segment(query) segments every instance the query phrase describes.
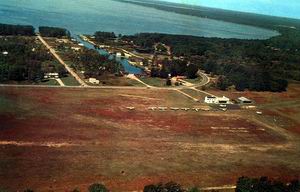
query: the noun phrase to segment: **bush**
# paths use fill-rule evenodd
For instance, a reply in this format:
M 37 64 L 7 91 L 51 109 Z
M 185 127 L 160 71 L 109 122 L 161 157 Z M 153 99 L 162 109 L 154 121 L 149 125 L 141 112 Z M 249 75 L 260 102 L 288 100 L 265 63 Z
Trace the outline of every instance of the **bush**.
M 156 185 L 153 185 L 153 184 L 145 186 L 143 192 L 181 192 L 185 191 L 180 187 L 182 186 L 178 184 L 173 182 L 171 182 L 164 184 L 160 183 Z
M 287 184 L 277 180 L 271 180 L 267 177 L 262 177 L 258 179 L 256 178 L 240 177 L 237 182 L 237 185 L 236 192 L 299 192 L 300 190 L 300 184 L 298 180 L 295 180 L 290 183 Z
M 89 191 L 90 192 L 109 192 L 109 191 L 104 185 L 96 183 L 96 184 L 91 185 L 88 189 Z

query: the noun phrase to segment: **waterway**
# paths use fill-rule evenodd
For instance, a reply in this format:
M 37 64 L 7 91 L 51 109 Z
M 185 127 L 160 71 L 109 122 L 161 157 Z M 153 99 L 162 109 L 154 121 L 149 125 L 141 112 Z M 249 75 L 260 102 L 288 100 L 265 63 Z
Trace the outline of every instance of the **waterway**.
M 131 4 L 118 2 L 110 0 L 0 0 L 0 23 L 21 24 L 33 25 L 37 27 L 42 25 L 47 26 L 54 26 L 68 28 L 72 34 L 92 34 L 96 31 L 105 31 L 114 32 L 117 34 L 133 34 L 143 32 L 153 32 L 211 37 L 248 39 L 266 39 L 279 34 L 278 32 L 251 26 L 236 24 L 222 21 L 179 14 Z
M 82 43 L 86 48 L 96 50 L 100 55 L 109 56 L 110 59 L 116 59 L 123 67 L 125 72 L 131 74 L 142 74 L 143 72 L 144 71 L 140 68 L 134 66 L 130 64 L 129 63 L 127 59 L 115 58 L 115 56 L 108 53 L 106 50 L 102 49 L 96 49 L 91 43 L 84 41 L 80 38 L 77 36 L 75 36 L 78 42 Z

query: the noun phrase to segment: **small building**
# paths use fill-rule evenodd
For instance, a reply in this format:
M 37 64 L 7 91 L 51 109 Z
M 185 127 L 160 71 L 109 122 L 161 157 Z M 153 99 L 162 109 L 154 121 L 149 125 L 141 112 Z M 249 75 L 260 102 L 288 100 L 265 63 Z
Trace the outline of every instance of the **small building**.
M 116 56 L 117 58 L 121 58 L 122 57 L 122 53 L 118 52 L 117 51 Z
M 207 96 L 206 95 L 204 102 L 210 104 L 230 104 L 230 99 L 224 96 L 223 97 Z
M 89 83 L 94 84 L 99 84 L 101 82 L 95 78 L 89 78 Z
M 71 47 L 72 50 L 78 51 L 82 48 L 79 47 Z
M 253 101 L 245 97 L 240 97 L 237 99 L 238 103 L 243 104 L 252 104 L 253 102 Z
M 204 102 L 210 104 L 212 104 L 216 102 L 217 97 L 213 96 L 207 96 L 206 95 L 205 100 Z
M 224 96 L 222 97 L 217 97 L 217 104 L 230 104 L 230 99 Z
M 57 78 L 59 78 L 59 74 L 57 73 L 45 73 L 44 75 L 44 79 Z
M 4 55 L 8 55 L 8 52 L 7 51 L 3 51 L 2 54 Z

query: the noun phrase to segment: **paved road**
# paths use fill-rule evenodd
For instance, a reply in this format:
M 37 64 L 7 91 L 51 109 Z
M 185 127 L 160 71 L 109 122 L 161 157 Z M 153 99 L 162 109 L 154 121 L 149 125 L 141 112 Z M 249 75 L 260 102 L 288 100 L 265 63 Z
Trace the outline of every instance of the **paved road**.
M 49 44 L 39 35 L 37 36 L 42 43 L 46 46 L 54 57 L 63 65 L 66 69 L 78 82 L 81 86 L 88 86 L 72 69 L 62 60 L 58 54 L 56 54 L 55 50 L 49 46 Z

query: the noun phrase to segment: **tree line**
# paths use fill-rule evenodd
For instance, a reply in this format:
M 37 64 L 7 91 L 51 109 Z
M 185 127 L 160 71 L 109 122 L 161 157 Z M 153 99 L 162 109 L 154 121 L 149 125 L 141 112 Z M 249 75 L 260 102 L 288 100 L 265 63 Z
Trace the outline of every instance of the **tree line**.
M 5 24 L 1 24 L 0 22 L 0 35 L 3 36 L 18 36 L 16 35 L 23 36 L 35 36 L 35 29 L 33 26 L 29 25 L 19 25 Z M 71 35 L 69 31 L 67 29 L 56 27 L 40 26 L 39 29 L 39 31 L 42 36 L 49 37 L 59 37 L 57 38 L 66 37 L 70 37 Z
M 245 177 L 241 177 L 237 180 L 235 192 L 300 192 L 300 184 L 299 180 L 293 180 L 286 183 L 279 180 L 274 180 L 267 177 L 253 178 Z M 174 182 L 169 182 L 167 183 L 162 183 L 146 185 L 143 190 L 143 192 L 199 192 L 202 190 L 198 187 L 194 187 L 187 189 L 183 187 L 179 184 Z M 110 190 L 104 185 L 100 183 L 96 183 L 89 186 L 88 189 L 89 192 L 109 192 Z M 74 192 L 80 192 L 80 189 L 77 188 L 71 191 Z M 35 192 L 31 189 L 27 189 L 23 192 Z M 0 189 L 0 192 L 8 192 L 6 191 Z M 218 190 L 213 190 L 213 192 L 218 192 Z
M 35 30 L 33 26 L 27 25 L 17 25 L 1 24 L 0 22 L 0 35 L 3 36 L 7 36 L 12 35 L 10 36 L 17 35 L 27 36 L 31 36 L 35 35 Z
M 197 67 L 215 75 L 224 76 L 221 80 L 222 89 L 226 89 L 230 86 L 234 86 L 241 91 L 247 89 L 259 91 L 285 91 L 288 85 L 288 80 L 300 80 L 300 66 L 297 64 L 300 59 L 300 31 L 296 29 L 283 29 L 281 35 L 267 40 L 254 40 L 232 39 L 210 38 L 190 36 L 180 35 L 174 35 L 154 33 L 142 33 L 134 35 L 124 36 L 121 38 L 129 42 L 133 41 L 135 45 L 145 48 L 151 48 L 157 43 L 163 43 L 170 46 L 174 58 L 183 58 Z
M 111 40 L 116 38 L 116 36 L 114 32 L 108 32 L 98 31 L 94 33 L 95 40 L 100 43 L 103 43 L 107 41 L 107 40 Z
M 56 38 L 68 37 L 68 39 L 71 35 L 69 31 L 67 29 L 56 27 L 40 26 L 39 29 L 40 34 L 45 37 L 58 37 Z

